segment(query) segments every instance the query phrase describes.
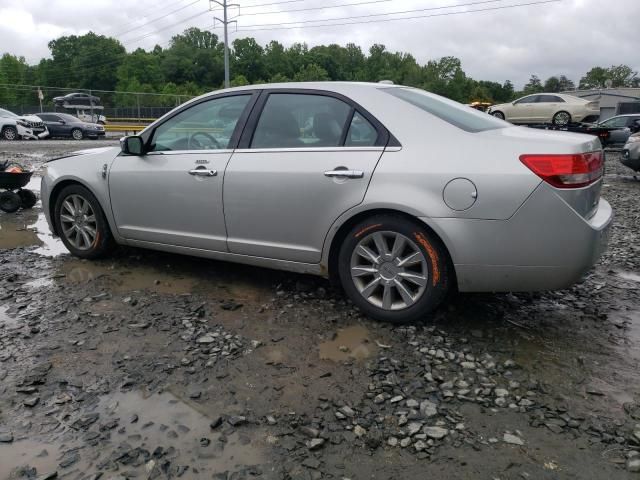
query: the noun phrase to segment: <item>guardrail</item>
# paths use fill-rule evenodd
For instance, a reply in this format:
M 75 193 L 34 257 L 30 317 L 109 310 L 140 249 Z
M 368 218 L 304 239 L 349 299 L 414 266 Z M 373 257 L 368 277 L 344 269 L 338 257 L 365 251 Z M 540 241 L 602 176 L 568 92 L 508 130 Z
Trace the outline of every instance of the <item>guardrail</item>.
M 110 123 L 106 125 L 105 124 L 104 128 L 106 132 L 123 132 L 126 136 L 130 132 L 135 134 L 143 130 L 148 125 L 134 124 L 112 124 Z

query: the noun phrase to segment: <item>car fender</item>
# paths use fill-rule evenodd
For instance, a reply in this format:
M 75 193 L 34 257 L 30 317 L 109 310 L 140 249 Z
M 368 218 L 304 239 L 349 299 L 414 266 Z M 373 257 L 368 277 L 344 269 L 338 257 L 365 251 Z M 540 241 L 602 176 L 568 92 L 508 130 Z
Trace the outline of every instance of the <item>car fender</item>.
M 119 147 L 103 147 L 84 151 L 84 153 L 52 160 L 46 163 L 46 172 L 42 179 L 41 194 L 44 212 L 50 225 L 53 229 L 54 223 L 51 217 L 54 205 L 50 202 L 51 196 L 62 183 L 71 182 L 79 184 L 91 191 L 99 203 L 109 224 L 112 234 L 118 243 L 126 243 L 118 234 L 110 203 L 108 180 L 108 173 L 113 162 L 120 152 Z

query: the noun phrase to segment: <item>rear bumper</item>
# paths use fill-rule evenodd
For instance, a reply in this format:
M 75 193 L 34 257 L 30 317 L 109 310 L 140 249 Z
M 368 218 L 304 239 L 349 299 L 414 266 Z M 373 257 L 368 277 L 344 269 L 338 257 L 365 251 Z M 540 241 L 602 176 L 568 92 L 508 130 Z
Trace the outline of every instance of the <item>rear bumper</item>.
M 454 263 L 459 290 L 463 292 L 534 291 L 566 288 L 579 280 L 596 262 L 607 247 L 613 214 L 612 208 L 606 200 L 600 198 L 598 207 L 591 218 L 584 218 L 574 210 L 546 184 L 541 184 L 517 212 L 508 220 L 425 219 L 441 237 L 449 249 Z

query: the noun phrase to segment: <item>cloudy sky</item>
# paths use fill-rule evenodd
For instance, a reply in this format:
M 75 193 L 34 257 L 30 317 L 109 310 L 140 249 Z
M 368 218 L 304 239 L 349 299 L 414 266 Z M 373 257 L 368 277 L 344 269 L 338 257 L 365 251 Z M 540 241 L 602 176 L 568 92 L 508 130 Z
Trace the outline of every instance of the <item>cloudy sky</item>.
M 237 30 L 229 39 L 253 35 L 262 45 L 274 38 L 288 46 L 294 42 L 305 42 L 309 45 L 354 42 L 366 49 L 374 43 L 384 43 L 389 50 L 409 52 L 421 62 L 449 55 L 459 57 L 466 72 L 474 78 L 501 81 L 511 79 L 519 89 L 533 73 L 544 79 L 552 75 L 564 74 L 576 81 L 591 67 L 627 64 L 640 71 L 640 52 L 637 41 L 640 15 L 640 0 L 315 0 L 229 0 L 242 6 L 229 11 L 235 16 L 239 13 Z M 24 56 L 31 64 L 48 55 L 47 41 L 62 35 L 85 33 L 89 30 L 118 38 L 129 51 L 139 47 L 150 49 L 156 44 L 166 46 L 171 36 L 191 26 L 214 28 L 213 16 L 222 12 L 209 12 L 209 0 L 0 0 L 0 54 L 6 52 Z M 222 36 L 219 23 L 214 31 Z

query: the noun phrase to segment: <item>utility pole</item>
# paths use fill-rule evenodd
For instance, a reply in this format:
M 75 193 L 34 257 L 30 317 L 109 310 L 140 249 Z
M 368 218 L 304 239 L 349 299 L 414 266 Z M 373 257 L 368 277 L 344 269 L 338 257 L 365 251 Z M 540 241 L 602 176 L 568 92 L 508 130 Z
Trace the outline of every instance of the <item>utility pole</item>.
M 223 8 L 223 18 L 221 18 L 214 16 L 214 27 L 216 20 L 223 24 L 224 32 L 224 63 L 225 75 L 224 84 L 225 88 L 229 88 L 230 84 L 229 61 L 228 34 L 228 25 L 232 23 L 236 23 L 238 21 L 228 18 L 228 8 L 235 7 L 241 8 L 239 4 L 229 4 L 227 0 L 210 0 L 210 10 L 212 10 L 213 2 Z

